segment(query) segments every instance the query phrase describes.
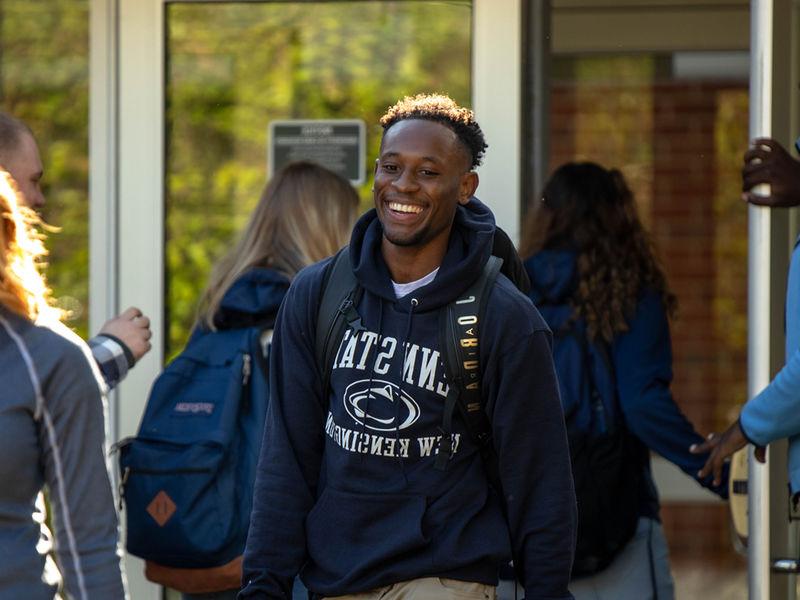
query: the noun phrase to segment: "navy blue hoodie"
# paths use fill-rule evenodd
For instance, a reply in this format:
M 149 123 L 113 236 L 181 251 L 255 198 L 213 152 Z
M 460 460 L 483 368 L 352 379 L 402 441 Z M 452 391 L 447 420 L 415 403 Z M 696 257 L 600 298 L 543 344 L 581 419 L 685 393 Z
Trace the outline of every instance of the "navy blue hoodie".
M 600 357 L 596 357 L 594 374 L 597 385 L 603 388 L 616 384 L 616 394 L 627 428 L 639 440 L 638 451 L 630 459 L 640 463 L 645 474 L 640 491 L 640 515 L 656 519 L 660 517 L 657 491 L 652 479 L 648 449 L 653 450 L 694 478 L 709 456 L 689 453 L 690 445 L 702 442 L 703 438 L 696 432 L 674 401 L 670 389 L 672 378 L 672 354 L 668 319 L 660 295 L 653 291 L 647 291 L 641 295 L 634 313 L 628 321 L 628 331 L 616 335 L 610 346 L 610 356 L 614 369 L 613 379 Z M 524 261 L 532 285 L 531 299 L 540 307 L 543 317 L 554 327 L 564 321 L 563 310 L 570 310 L 569 303 L 577 284 L 576 253 L 570 250 L 544 250 Z M 727 499 L 727 476 L 720 486 L 714 487 L 711 475 L 698 483 Z M 564 387 L 579 383 L 563 380 Z
M 287 277 L 272 269 L 256 267 L 247 271 L 237 278 L 224 295 L 219 308 L 214 316 L 215 326 L 219 329 L 224 329 L 255 326 L 273 320 L 276 316 L 281 303 L 288 290 L 290 282 Z
M 496 585 L 498 568 L 513 557 L 529 600 L 572 598 L 567 589 L 573 552 L 576 510 L 565 431 L 550 347 L 551 333 L 529 300 L 501 274 L 491 291 L 481 333 L 482 392 L 493 427 L 504 497 L 490 489 L 480 454 L 457 417 L 453 427 L 457 448 L 445 471 L 433 468 L 440 441 L 444 399 L 447 390 L 438 341 L 438 310 L 456 298 L 478 276 L 491 251 L 495 221 L 488 208 L 476 201 L 458 208 L 446 255 L 434 281 L 397 300 L 381 251 L 382 228 L 373 210 L 356 223 L 350 247 L 351 262 L 365 293 L 357 307 L 367 331 L 344 334 L 331 374 L 331 396 L 323 398 L 320 369 L 315 361 L 314 341 L 318 306 L 326 261 L 308 268 L 296 276 L 278 317 L 271 353 L 271 401 L 257 477 L 250 531 L 244 559 L 244 588 L 239 598 L 286 598 L 295 572 L 317 595 L 332 596 L 361 592 L 404 580 L 435 576 Z

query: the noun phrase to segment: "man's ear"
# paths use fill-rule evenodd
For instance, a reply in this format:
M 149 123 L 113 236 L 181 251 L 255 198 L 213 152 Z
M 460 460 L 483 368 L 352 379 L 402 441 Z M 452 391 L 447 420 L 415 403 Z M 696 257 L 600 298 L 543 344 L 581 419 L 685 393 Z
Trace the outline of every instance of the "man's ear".
M 477 173 L 473 171 L 469 171 L 462 176 L 460 184 L 459 204 L 463 205 L 467 204 L 470 198 L 474 195 L 479 183 L 479 178 Z
M 379 166 L 380 159 L 376 157 L 375 161 L 374 174 L 377 175 Z

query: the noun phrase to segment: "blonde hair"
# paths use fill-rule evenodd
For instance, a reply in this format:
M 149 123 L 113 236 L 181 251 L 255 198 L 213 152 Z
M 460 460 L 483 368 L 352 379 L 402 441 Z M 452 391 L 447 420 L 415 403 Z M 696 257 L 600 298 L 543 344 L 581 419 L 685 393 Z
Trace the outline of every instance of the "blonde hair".
M 22 204 L 20 195 L 10 175 L 4 171 L 0 171 L 0 263 L 0 304 L 14 312 L 32 320 L 45 315 L 60 319 L 61 313 L 50 304 L 50 292 L 41 269 L 42 265 L 40 259 L 47 254 L 43 242 L 43 235 L 35 229 L 41 222 L 36 213 Z
M 356 215 L 359 198 L 353 187 L 344 179 L 325 168 L 310 162 L 299 161 L 287 165 L 275 174 L 265 188 L 240 239 L 231 251 L 216 264 L 200 302 L 197 322 L 210 330 L 216 330 L 213 319 L 227 290 L 246 271 L 255 267 L 273 268 L 291 279 L 301 268 L 332 255 L 347 243 Z

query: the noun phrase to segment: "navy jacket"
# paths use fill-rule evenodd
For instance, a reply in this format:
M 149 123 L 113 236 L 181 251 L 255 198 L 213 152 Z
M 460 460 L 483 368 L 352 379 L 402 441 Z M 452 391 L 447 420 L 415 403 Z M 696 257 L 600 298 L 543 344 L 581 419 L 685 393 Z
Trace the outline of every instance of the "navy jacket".
M 214 316 L 214 322 L 217 328 L 224 329 L 261 325 L 275 318 L 281 303 L 288 290 L 290 282 L 286 276 L 273 269 L 256 267 L 247 271 L 237 278 L 224 295 L 219 308 Z
M 616 393 L 625 422 L 630 432 L 639 440 L 638 451 L 631 459 L 640 463 L 645 474 L 640 492 L 640 511 L 642 516 L 658 519 L 659 507 L 657 491 L 652 479 L 648 449 L 656 452 L 694 478 L 709 456 L 689 453 L 690 445 L 704 441 L 675 403 L 670 390 L 672 378 L 672 354 L 668 319 L 660 295 L 648 290 L 640 298 L 635 311 L 628 322 L 629 330 L 616 336 L 610 346 L 610 357 L 615 371 L 612 378 L 599 355 L 593 362 L 595 366 L 594 375 L 598 386 L 613 386 L 616 380 Z M 531 299 L 540 307 L 541 313 L 548 323 L 562 320 L 561 310 L 565 310 L 577 284 L 576 253 L 569 250 L 544 250 L 527 259 L 525 266 L 532 283 Z M 713 477 L 709 476 L 698 483 L 727 499 L 727 476 L 718 488 L 711 485 Z M 562 381 L 562 385 L 571 385 L 576 382 Z
M 551 333 L 531 302 L 501 274 L 492 289 L 481 333 L 482 392 L 492 424 L 504 494 L 490 490 L 481 457 L 457 416 L 453 429 L 457 437 L 456 452 L 444 471 L 434 469 L 447 386 L 440 357 L 438 334 L 439 309 L 457 297 L 477 277 L 491 251 L 494 223 L 490 210 L 475 200 L 458 208 L 446 256 L 434 281 L 398 301 L 380 251 L 382 229 L 373 210 L 357 222 L 349 249 L 354 271 L 365 291 L 357 307 L 366 331 L 345 334 L 337 353 L 329 397 L 324 398 L 314 347 L 318 304 L 327 260 L 304 270 L 295 279 L 278 316 L 271 354 L 271 402 L 256 484 L 250 532 L 244 558 L 244 588 L 239 598 L 285 598 L 296 572 L 314 594 L 329 596 L 356 593 L 405 580 L 435 576 L 496 585 L 498 568 L 513 557 L 530 600 L 572 598 L 567 589 L 574 545 L 576 510 L 564 424 L 550 349 Z

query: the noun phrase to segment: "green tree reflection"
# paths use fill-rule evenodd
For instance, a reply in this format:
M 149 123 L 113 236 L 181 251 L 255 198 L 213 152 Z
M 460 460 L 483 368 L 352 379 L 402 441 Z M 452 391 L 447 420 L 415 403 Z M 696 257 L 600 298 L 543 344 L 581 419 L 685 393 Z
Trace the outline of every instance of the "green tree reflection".
M 28 122 L 37 137 L 45 170 L 43 183 L 47 202 L 42 214 L 47 222 L 62 229 L 59 233 L 50 233 L 47 244 L 50 252 L 47 276 L 58 302 L 73 313 L 69 323 L 85 338 L 88 324 L 88 170 L 89 2 L 76 0 L 1 0 L 0 5 L 0 108 Z
M 368 2 L 317 3 L 299 2 L 246 4 L 171 4 L 167 10 L 167 208 L 166 212 L 167 310 L 167 357 L 180 350 L 189 335 L 197 300 L 211 267 L 246 221 L 266 179 L 267 128 L 271 120 L 291 118 L 359 118 L 367 123 L 367 173 L 371 173 L 380 138 L 377 118 L 401 95 L 444 90 L 461 103 L 470 104 L 470 48 L 471 10 L 469 2 Z M 360 190 L 365 208 L 369 205 L 369 181 Z

